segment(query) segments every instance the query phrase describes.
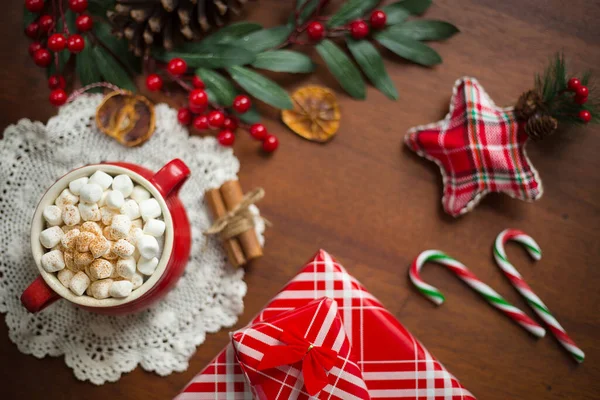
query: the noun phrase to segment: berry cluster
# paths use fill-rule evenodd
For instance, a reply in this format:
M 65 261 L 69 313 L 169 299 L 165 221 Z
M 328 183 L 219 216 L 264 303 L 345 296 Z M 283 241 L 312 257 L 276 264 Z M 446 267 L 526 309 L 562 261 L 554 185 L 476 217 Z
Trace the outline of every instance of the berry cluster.
M 573 99 L 576 104 L 581 105 L 585 104 L 588 100 L 589 91 L 588 87 L 584 86 L 578 78 L 572 77 L 568 82 L 567 86 L 569 91 L 573 92 L 575 95 Z M 591 118 L 592 118 L 591 113 L 587 110 L 581 110 L 579 113 L 579 118 L 586 123 L 590 122 Z
M 53 55 L 66 49 L 71 53 L 76 54 L 81 52 L 85 47 L 84 38 L 79 34 L 69 32 L 65 22 L 62 27 L 57 29 L 56 18 L 48 14 L 43 14 L 25 28 L 25 34 L 33 40 L 29 47 L 29 52 L 35 64 L 46 69 L 52 63 Z M 82 33 L 92 30 L 93 21 L 90 16 L 82 13 L 86 11 L 88 4 L 88 0 L 69 0 L 68 5 L 72 11 L 79 14 L 76 19 L 75 24 L 77 30 Z M 55 106 L 59 106 L 67 102 L 67 95 L 64 89 L 66 85 L 65 79 L 59 75 L 52 75 L 48 81 L 48 86 L 52 91 L 48 100 Z M 25 0 L 25 8 L 32 13 L 41 14 L 45 7 L 44 0 Z M 65 18 L 61 7 L 60 15 L 64 22 Z M 53 8 L 53 15 L 58 11 Z
M 200 78 L 194 75 L 191 79 L 191 87 L 182 79 L 187 71 L 187 64 L 182 58 L 173 58 L 167 65 L 166 69 L 169 77 L 189 92 L 188 99 L 188 106 L 179 109 L 177 116 L 179 122 L 183 125 L 191 125 L 199 131 L 218 130 L 217 139 L 222 146 L 232 146 L 235 141 L 235 132 L 241 122 L 224 108 L 211 103 L 205 90 L 205 84 Z M 263 150 L 268 153 L 274 152 L 277 148 L 279 143 L 277 138 L 273 135 L 268 133 L 266 127 L 262 124 L 254 124 L 246 128 L 254 139 L 261 141 Z M 239 114 L 243 114 L 249 111 L 252 105 L 251 100 L 247 95 L 237 95 L 234 100 L 231 109 Z M 160 91 L 163 87 L 163 78 L 155 73 L 147 76 L 146 85 L 150 91 Z
M 377 30 L 382 29 L 386 26 L 387 16 L 382 10 L 374 10 L 369 17 L 369 23 L 362 19 L 359 19 L 352 22 L 347 26 L 341 29 L 345 31 L 349 31 L 351 36 L 355 39 L 362 39 L 368 36 L 371 29 Z M 323 23 L 318 21 L 311 21 L 307 27 L 307 34 L 310 40 L 317 42 L 327 37 L 327 32 Z

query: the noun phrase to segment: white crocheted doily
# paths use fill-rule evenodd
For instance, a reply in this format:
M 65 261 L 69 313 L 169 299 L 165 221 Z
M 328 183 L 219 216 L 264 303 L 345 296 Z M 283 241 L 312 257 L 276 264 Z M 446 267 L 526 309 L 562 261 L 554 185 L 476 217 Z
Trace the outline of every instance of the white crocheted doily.
M 39 357 L 64 355 L 66 363 L 80 380 L 88 380 L 98 385 L 118 380 L 122 373 L 131 371 L 139 364 L 144 369 L 164 376 L 187 368 L 189 359 L 199 345 L 204 342 L 206 333 L 236 324 L 237 316 L 243 311 L 243 297 L 246 292 L 242 269 L 235 270 L 227 264 L 225 255 L 216 239 L 205 239 L 202 233 L 211 223 L 202 199 L 204 191 L 236 177 L 240 165 L 231 150 L 221 147 L 214 138 L 189 137 L 186 129 L 177 122 L 176 111 L 164 104 L 156 105 L 156 132 L 148 142 L 137 148 L 125 148 L 98 131 L 93 118 L 102 95 L 84 95 L 60 109 L 58 116 L 51 119 L 45 127 L 42 123 L 22 120 L 6 129 L 0 144 L 0 281 L 0 311 L 5 313 L 10 337 L 21 352 Z M 135 163 L 155 171 L 174 158 L 181 158 L 191 169 L 192 175 L 179 194 L 191 221 L 193 241 L 190 260 L 185 273 L 175 288 L 160 302 L 152 308 L 139 314 L 119 317 L 100 316 L 77 308 L 66 301 L 59 301 L 37 314 L 29 314 L 19 301 L 22 291 L 38 276 L 29 245 L 30 222 L 38 200 L 49 185 L 73 168 L 103 161 L 125 161 Z M 264 224 L 257 220 L 257 230 L 263 242 Z

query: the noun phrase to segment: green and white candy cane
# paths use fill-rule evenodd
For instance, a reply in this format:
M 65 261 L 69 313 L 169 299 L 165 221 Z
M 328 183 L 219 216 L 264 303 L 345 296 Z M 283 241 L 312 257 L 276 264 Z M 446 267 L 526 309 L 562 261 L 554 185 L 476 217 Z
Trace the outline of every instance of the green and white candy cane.
M 502 312 L 525 329 L 537 337 L 544 337 L 546 332 L 539 324 L 534 321 L 522 311 L 509 303 L 499 294 L 474 275 L 466 266 L 442 252 L 437 250 L 426 250 L 419 255 L 413 262 L 409 270 L 409 276 L 412 282 L 420 292 L 437 305 L 441 305 L 445 299 L 444 295 L 436 288 L 424 282 L 420 276 L 420 271 L 424 264 L 428 262 L 433 262 L 447 267 L 469 286 L 482 296 L 493 306 Z
M 563 327 L 557 321 L 543 302 L 532 290 L 512 264 L 508 261 L 504 247 L 507 242 L 511 240 L 515 241 L 523 245 L 534 260 L 540 260 L 542 252 L 535 240 L 523 232 L 515 229 L 507 229 L 500 233 L 496 239 L 493 250 L 495 259 L 497 263 L 511 283 L 521 294 L 527 301 L 531 307 L 548 326 L 550 330 L 560 343 L 575 359 L 579 363 L 583 362 L 585 357 L 584 353 L 567 334 Z

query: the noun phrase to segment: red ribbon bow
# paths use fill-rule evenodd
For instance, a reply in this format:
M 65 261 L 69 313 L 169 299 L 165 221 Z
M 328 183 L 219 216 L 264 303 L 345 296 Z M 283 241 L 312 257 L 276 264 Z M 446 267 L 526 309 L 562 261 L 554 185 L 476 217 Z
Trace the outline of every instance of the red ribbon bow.
M 302 372 L 306 389 L 309 395 L 314 396 L 328 384 L 327 372 L 332 369 L 336 362 L 338 353 L 331 349 L 315 346 L 305 339 L 297 337 L 283 330 L 278 340 L 288 344 L 284 345 L 271 346 L 269 350 L 265 353 L 257 368 L 261 371 L 285 365 L 290 365 L 302 361 Z

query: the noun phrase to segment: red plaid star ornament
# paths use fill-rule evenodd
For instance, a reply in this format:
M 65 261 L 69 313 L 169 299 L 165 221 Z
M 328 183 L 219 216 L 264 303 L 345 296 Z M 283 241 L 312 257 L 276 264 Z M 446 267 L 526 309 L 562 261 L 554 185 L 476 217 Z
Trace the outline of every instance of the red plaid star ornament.
M 528 137 L 517 120 L 512 107 L 502 108 L 497 106 L 475 78 L 464 77 L 456 81 L 451 99 L 449 112 L 446 118 L 436 123 L 415 127 L 409 130 L 405 138 L 406 145 L 420 156 L 436 163 L 440 168 L 443 177 L 444 191 L 442 202 L 445 212 L 456 217 L 471 211 L 485 195 L 491 192 L 500 192 L 525 201 L 535 201 L 543 195 L 542 183 L 525 150 Z

